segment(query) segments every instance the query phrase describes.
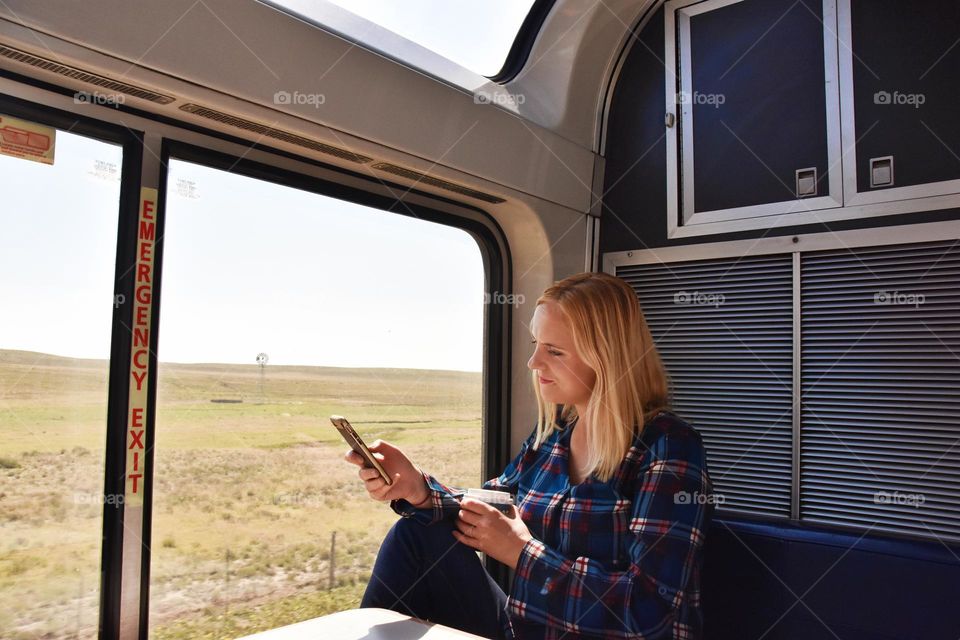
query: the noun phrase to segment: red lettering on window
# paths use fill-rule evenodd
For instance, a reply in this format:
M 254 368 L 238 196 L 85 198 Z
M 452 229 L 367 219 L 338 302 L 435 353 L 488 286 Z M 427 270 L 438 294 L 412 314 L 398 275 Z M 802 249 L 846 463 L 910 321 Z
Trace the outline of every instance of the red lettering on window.
M 148 200 L 143 200 L 142 218 L 152 220 L 154 219 L 152 214 L 154 210 L 154 203 Z
M 144 447 L 142 441 L 144 430 L 142 429 L 138 431 L 130 429 L 129 433 L 133 440 L 129 446 L 127 450 L 136 448 L 143 449 Z
M 153 241 L 155 237 L 155 224 L 150 222 L 141 221 L 139 229 L 139 239 Z
M 150 265 L 144 264 L 138 264 L 137 278 L 137 282 L 150 283 Z
M 143 428 L 143 414 L 144 410 L 142 407 L 132 408 L 132 416 L 131 423 L 133 427 Z
M 150 285 L 141 285 L 136 288 L 135 293 L 135 297 L 137 301 L 143 304 L 149 305 L 151 302 L 152 294 Z
M 135 378 L 136 386 L 137 391 L 141 391 L 143 382 L 148 372 L 144 371 L 139 374 L 134 370 L 131 375 Z
M 136 310 L 136 316 L 135 323 L 138 325 L 146 325 L 148 316 L 147 315 L 148 311 L 148 307 L 142 306 L 138 306 Z
M 146 349 L 142 349 L 135 352 L 133 356 L 133 363 L 136 368 L 141 369 L 146 369 L 147 367 L 146 357 L 148 352 Z
M 137 493 L 138 491 L 137 480 L 142 477 L 142 473 L 131 474 L 133 473 L 127 475 L 133 482 L 132 492 Z

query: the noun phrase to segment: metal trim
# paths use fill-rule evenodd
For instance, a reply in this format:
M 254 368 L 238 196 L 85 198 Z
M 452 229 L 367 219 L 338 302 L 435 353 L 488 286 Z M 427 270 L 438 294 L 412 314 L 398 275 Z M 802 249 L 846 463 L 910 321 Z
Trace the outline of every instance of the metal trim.
M 800 520 L 800 473 L 801 451 L 800 441 L 801 433 L 801 398 L 802 386 L 801 369 L 802 363 L 801 352 L 801 307 L 802 303 L 801 288 L 801 255 L 799 251 L 793 253 L 793 308 L 792 401 L 792 473 L 790 517 L 794 520 Z
M 941 181 L 918 185 L 900 186 L 862 192 L 857 190 L 857 170 L 858 162 L 856 146 L 855 109 L 854 98 L 851 0 L 836 0 L 838 19 L 837 39 L 843 46 L 843 51 L 839 58 L 839 74 L 838 81 L 840 90 L 844 156 L 843 163 L 845 205 L 866 205 L 955 194 L 960 193 L 960 179 Z
M 696 213 L 693 174 L 693 102 L 680 106 L 681 116 L 679 126 L 671 127 L 667 134 L 667 234 L 668 238 L 713 234 L 728 231 L 721 223 L 785 214 L 806 214 L 843 207 L 843 176 L 839 168 L 842 162 L 840 97 L 838 85 L 837 44 L 832 27 L 838 18 L 835 0 L 823 0 L 823 33 L 828 178 L 829 195 L 786 200 L 771 203 Z M 668 70 L 677 68 L 676 53 L 679 38 L 681 91 L 686 95 L 692 95 L 690 59 L 689 20 L 691 16 L 724 7 L 743 0 L 709 0 L 689 9 L 680 11 L 697 0 L 679 0 L 665 4 L 665 65 Z M 676 90 L 668 76 L 665 95 L 668 114 L 676 110 Z M 750 225 L 746 228 L 767 228 L 771 224 L 768 220 Z M 682 145 L 682 153 L 678 154 L 678 135 Z M 682 209 L 683 223 L 678 221 Z M 673 16 L 674 12 L 680 14 L 679 20 Z
M 914 243 L 949 238 L 960 238 L 960 219 L 940 222 L 859 229 L 792 236 L 780 236 L 722 242 L 683 245 L 641 250 L 604 253 L 603 259 L 604 271 L 614 274 L 616 267 L 652 263 L 665 263 L 739 256 L 763 255 L 781 253 Z

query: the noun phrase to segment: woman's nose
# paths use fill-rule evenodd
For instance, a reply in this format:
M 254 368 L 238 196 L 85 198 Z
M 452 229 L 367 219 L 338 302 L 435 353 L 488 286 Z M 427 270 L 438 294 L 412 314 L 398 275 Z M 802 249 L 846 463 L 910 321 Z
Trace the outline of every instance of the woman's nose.
M 539 368 L 539 364 L 538 355 L 535 350 L 529 359 L 527 363 L 528 369 L 535 370 Z

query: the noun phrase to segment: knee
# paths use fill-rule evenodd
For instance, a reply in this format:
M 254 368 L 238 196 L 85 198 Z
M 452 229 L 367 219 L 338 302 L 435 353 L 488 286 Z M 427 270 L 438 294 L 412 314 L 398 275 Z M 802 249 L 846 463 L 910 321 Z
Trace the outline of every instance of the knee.
M 429 525 L 425 525 L 410 518 L 401 517 L 396 521 L 388 532 L 383 542 L 383 547 L 394 549 L 398 548 L 418 556 L 429 555 L 431 551 L 435 550 L 441 547 L 446 548 L 456 542 L 452 535 L 453 526 L 446 522 L 439 522 Z

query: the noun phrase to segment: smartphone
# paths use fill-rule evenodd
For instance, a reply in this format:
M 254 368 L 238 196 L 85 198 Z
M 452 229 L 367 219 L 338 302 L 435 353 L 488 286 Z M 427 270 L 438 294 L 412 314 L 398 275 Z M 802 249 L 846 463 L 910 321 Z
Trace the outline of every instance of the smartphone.
M 375 468 L 379 473 L 381 477 L 388 485 L 392 485 L 392 480 L 379 462 L 370 451 L 361 438 L 349 423 L 347 419 L 342 416 L 336 415 L 331 415 L 330 419 L 333 425 L 350 447 L 364 459 L 366 463 L 365 467 Z

